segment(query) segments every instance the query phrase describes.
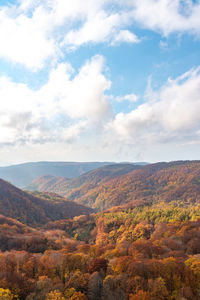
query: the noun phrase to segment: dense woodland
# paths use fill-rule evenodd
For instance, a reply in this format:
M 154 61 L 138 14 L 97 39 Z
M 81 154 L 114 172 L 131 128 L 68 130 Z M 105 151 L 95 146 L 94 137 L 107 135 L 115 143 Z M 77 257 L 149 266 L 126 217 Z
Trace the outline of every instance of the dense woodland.
M 84 300 L 126 300 L 175 299 L 180 300 L 189 299 L 200 299 L 200 214 L 199 191 L 200 169 L 199 162 L 180 163 L 153 165 L 144 167 L 113 179 L 115 183 L 119 183 L 121 179 L 123 193 L 129 189 L 131 191 L 135 190 L 135 198 L 130 201 L 120 202 L 121 206 L 116 206 L 100 212 L 77 216 L 70 219 L 48 220 L 42 224 L 24 222 L 22 223 L 3 214 L 0 217 L 0 299 L 53 300 L 75 299 Z M 62 202 L 64 198 L 51 194 L 36 193 L 32 198 L 48 201 L 53 204 Z M 120 192 L 120 187 L 116 184 L 114 193 Z M 127 185 L 124 191 L 124 178 L 127 178 Z M 131 197 L 131 193 L 125 198 Z

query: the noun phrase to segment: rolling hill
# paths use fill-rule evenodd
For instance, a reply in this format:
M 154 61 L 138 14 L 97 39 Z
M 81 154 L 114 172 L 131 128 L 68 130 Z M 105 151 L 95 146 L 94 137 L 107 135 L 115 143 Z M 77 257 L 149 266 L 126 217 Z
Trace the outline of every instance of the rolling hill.
M 76 191 L 80 191 L 81 195 L 85 194 L 89 190 L 95 187 L 101 183 L 106 182 L 112 179 L 130 172 L 141 167 L 140 165 L 128 164 L 129 163 L 124 164 L 120 163 L 122 164 L 118 164 L 103 166 L 97 169 L 88 172 L 76 178 L 68 179 L 64 177 L 58 178 L 54 176 L 48 175 L 41 176 L 32 181 L 26 188 L 27 190 L 34 191 L 43 191 L 54 192 L 61 195 L 66 197 L 71 194 L 74 190 Z
M 27 225 L 32 226 L 42 225 L 51 220 L 65 219 L 80 215 L 92 213 L 94 211 L 91 209 L 60 197 L 51 196 L 51 197 L 40 196 L 36 197 L 19 189 L 5 181 L 0 179 L 0 214 L 4 215 L 4 216 L 16 219 L 21 222 Z

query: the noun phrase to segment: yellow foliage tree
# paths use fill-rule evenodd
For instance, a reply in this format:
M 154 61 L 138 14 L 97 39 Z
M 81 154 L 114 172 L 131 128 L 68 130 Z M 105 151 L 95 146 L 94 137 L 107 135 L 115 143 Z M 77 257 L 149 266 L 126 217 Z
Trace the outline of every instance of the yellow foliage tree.
M 191 257 L 187 260 L 185 262 L 186 266 L 187 266 L 191 269 L 198 279 L 200 279 L 200 259 L 198 257 L 194 256 L 192 257 Z
M 0 288 L 0 300 L 11 300 L 15 297 L 14 296 L 9 289 L 6 289 Z
M 61 292 L 56 290 L 52 291 L 46 295 L 46 296 L 45 300 L 65 300 L 65 298 L 63 297 Z

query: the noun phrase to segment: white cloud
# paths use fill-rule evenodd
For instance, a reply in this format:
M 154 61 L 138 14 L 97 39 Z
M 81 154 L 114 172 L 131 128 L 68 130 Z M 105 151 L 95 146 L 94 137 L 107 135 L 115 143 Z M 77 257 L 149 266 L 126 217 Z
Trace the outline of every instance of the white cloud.
M 104 92 L 110 88 L 110 81 L 103 75 L 104 67 L 104 59 L 100 56 L 95 56 L 82 67 L 77 74 L 72 77 L 73 71 L 72 67 L 67 64 L 60 64 L 58 67 L 51 71 L 48 82 L 38 90 L 34 91 L 24 84 L 19 84 L 12 82 L 9 78 L 3 77 L 0 78 L 0 127 L 1 135 L 0 144 L 29 143 L 42 143 L 51 141 L 55 142 L 61 140 L 69 141 L 78 136 L 92 126 L 93 128 L 108 118 L 112 115 L 112 110 L 106 97 Z
M 64 128 L 62 132 L 62 139 L 67 142 L 73 142 L 73 140 L 79 136 L 82 132 L 84 133 L 88 128 L 89 130 L 89 125 L 88 121 L 85 120 L 85 121 L 82 120 L 77 123 L 68 127 L 69 128 Z
M 125 13 L 120 14 L 120 13 L 107 14 L 105 11 L 101 10 L 93 14 L 91 14 L 83 25 L 83 26 L 78 29 L 74 30 L 74 29 L 67 33 L 64 42 L 65 45 L 70 45 L 73 47 L 77 47 L 84 44 L 91 42 L 92 43 L 98 43 L 107 42 L 113 45 L 123 43 L 123 42 L 128 43 L 136 43 L 140 42 L 139 38 L 133 33 L 128 30 L 120 30 L 121 27 L 125 26 L 129 19 L 127 14 Z
M 36 9 L 33 14 L 32 17 L 28 17 L 24 14 L 19 14 L 15 16 L 7 9 L 5 8 L 0 11 L 0 56 L 13 62 L 16 62 L 22 64 L 31 69 L 36 70 L 39 68 L 43 67 L 45 60 L 58 54 L 57 46 L 53 38 L 49 35 L 48 31 L 51 26 L 50 21 L 45 11 L 41 8 Z
M 195 3 L 191 0 L 127 0 L 123 1 L 119 0 L 113 3 L 113 0 L 87 0 L 89 1 L 77 0 L 70 1 L 62 0 L 20 0 L 18 5 L 13 5 L 0 7 L 0 57 L 4 58 L 15 63 L 19 63 L 24 65 L 28 68 L 35 71 L 44 67 L 47 60 L 56 61 L 65 53 L 70 50 L 75 49 L 87 43 L 107 43 L 114 46 L 120 43 L 137 43 L 141 40 L 130 30 L 130 26 L 136 26 L 136 23 L 145 28 L 159 32 L 166 36 L 174 32 L 188 32 L 199 36 L 200 32 L 200 2 Z
M 36 91 L 24 84 L 16 83 L 7 77 L 0 77 L 0 145 L 28 144 L 32 146 L 37 143 L 41 144 L 71 142 L 78 137 L 87 134 L 86 147 L 90 134 L 94 136 L 94 128 L 100 128 L 107 122 L 106 126 L 109 140 L 107 149 L 112 157 L 111 148 L 119 149 L 123 144 L 130 145 L 150 144 L 180 140 L 184 143 L 194 143 L 199 139 L 200 125 L 199 111 L 200 107 L 200 69 L 192 70 L 174 80 L 170 80 L 158 91 L 148 91 L 146 102 L 140 106 L 137 102 L 139 97 L 133 93 L 118 97 L 106 96 L 106 91 L 110 89 L 111 83 L 104 73 L 105 68 L 102 56 L 96 56 L 88 62 L 77 72 L 67 63 L 58 63 L 59 58 L 66 59 L 68 51 L 86 44 L 106 43 L 110 46 L 115 46 L 121 43 L 137 43 L 141 41 L 131 29 L 137 26 L 155 31 L 167 36 L 172 33 L 187 33 L 199 36 L 200 32 L 200 3 L 189 0 L 123 0 L 90 0 L 86 1 L 80 0 L 67 1 L 63 0 L 18 0 L 18 5 L 0 6 L 0 57 L 12 62 L 21 64 L 34 71 L 43 68 L 48 61 L 52 69 L 46 83 Z M 135 102 L 139 106 L 128 113 L 119 113 L 113 118 L 113 112 L 108 100 Z M 92 140 L 90 147 L 97 153 L 99 147 L 104 154 L 103 143 L 97 143 Z M 98 139 L 106 143 L 106 132 L 98 131 Z M 166 49 L 165 39 L 161 39 L 160 48 Z M 89 153 L 86 148 L 85 153 Z
M 117 33 L 113 40 L 111 44 L 113 45 L 118 44 L 123 42 L 128 43 L 139 43 L 140 41 L 136 35 L 128 30 L 120 30 L 119 33 Z
M 174 32 L 178 32 L 182 33 L 187 32 L 197 35 L 200 35 L 200 5 L 199 0 L 196 4 L 191 0 L 132 0 L 129 4 L 133 8 L 132 13 L 133 19 L 139 23 L 145 28 L 160 32 L 166 36 Z
M 149 92 L 147 102 L 139 106 L 134 110 L 128 113 L 120 113 L 116 115 L 113 121 L 109 123 L 107 130 L 115 133 L 120 140 L 130 143 L 136 143 L 141 142 L 146 143 L 163 142 L 175 140 L 183 140 L 188 141 L 192 138 L 197 138 L 200 127 L 200 117 L 199 113 L 200 109 L 200 68 L 197 68 L 186 73 L 174 80 L 169 79 L 167 83 L 158 91 Z
M 111 1 L 97 0 L 88 0 L 87 2 L 80 0 L 69 1 L 63 0 L 39 0 L 35 1 L 29 0 L 21 0 L 19 6 L 0 7 L 0 57 L 4 58 L 11 61 L 25 65 L 26 67 L 35 71 L 43 67 L 45 63 L 48 59 L 56 60 L 64 52 L 69 49 L 75 48 L 83 44 L 91 42 L 92 43 L 112 42 L 112 40 L 119 42 L 128 42 L 132 43 L 140 41 L 135 35 L 127 30 L 122 30 L 127 24 L 126 12 L 107 11 L 105 7 Z
M 133 103 L 137 102 L 139 98 L 136 94 L 132 93 L 133 94 L 128 94 L 123 96 L 119 96 L 114 99 L 118 102 L 120 102 L 127 101 Z
M 109 80 L 107 80 L 103 74 L 104 65 L 104 61 L 103 57 L 97 55 L 89 61 L 80 69 L 78 74 L 74 78 L 70 78 L 71 74 L 67 71 L 69 69 L 68 65 L 66 70 L 66 64 L 60 64 L 56 69 L 51 72 L 48 83 L 41 88 L 38 92 L 38 99 L 43 99 L 43 103 L 50 115 L 55 113 L 57 111 L 65 114 L 74 119 L 86 118 L 93 121 L 99 121 L 106 116 L 111 115 L 111 109 L 104 92 L 109 89 L 111 84 Z

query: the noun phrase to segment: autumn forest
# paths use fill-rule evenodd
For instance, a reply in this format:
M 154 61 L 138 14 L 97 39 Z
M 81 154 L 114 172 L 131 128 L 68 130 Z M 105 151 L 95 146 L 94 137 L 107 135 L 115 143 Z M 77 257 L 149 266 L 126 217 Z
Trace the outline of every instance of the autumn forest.
M 12 184 L 12 180 L 0 180 L 0 299 L 15 300 L 134 300 L 166 300 L 170 299 L 185 300 L 200 299 L 200 161 L 177 161 L 168 163 L 144 164 L 109 164 L 84 172 L 78 176 L 70 178 L 53 174 L 41 174 L 23 187 L 17 187 Z

